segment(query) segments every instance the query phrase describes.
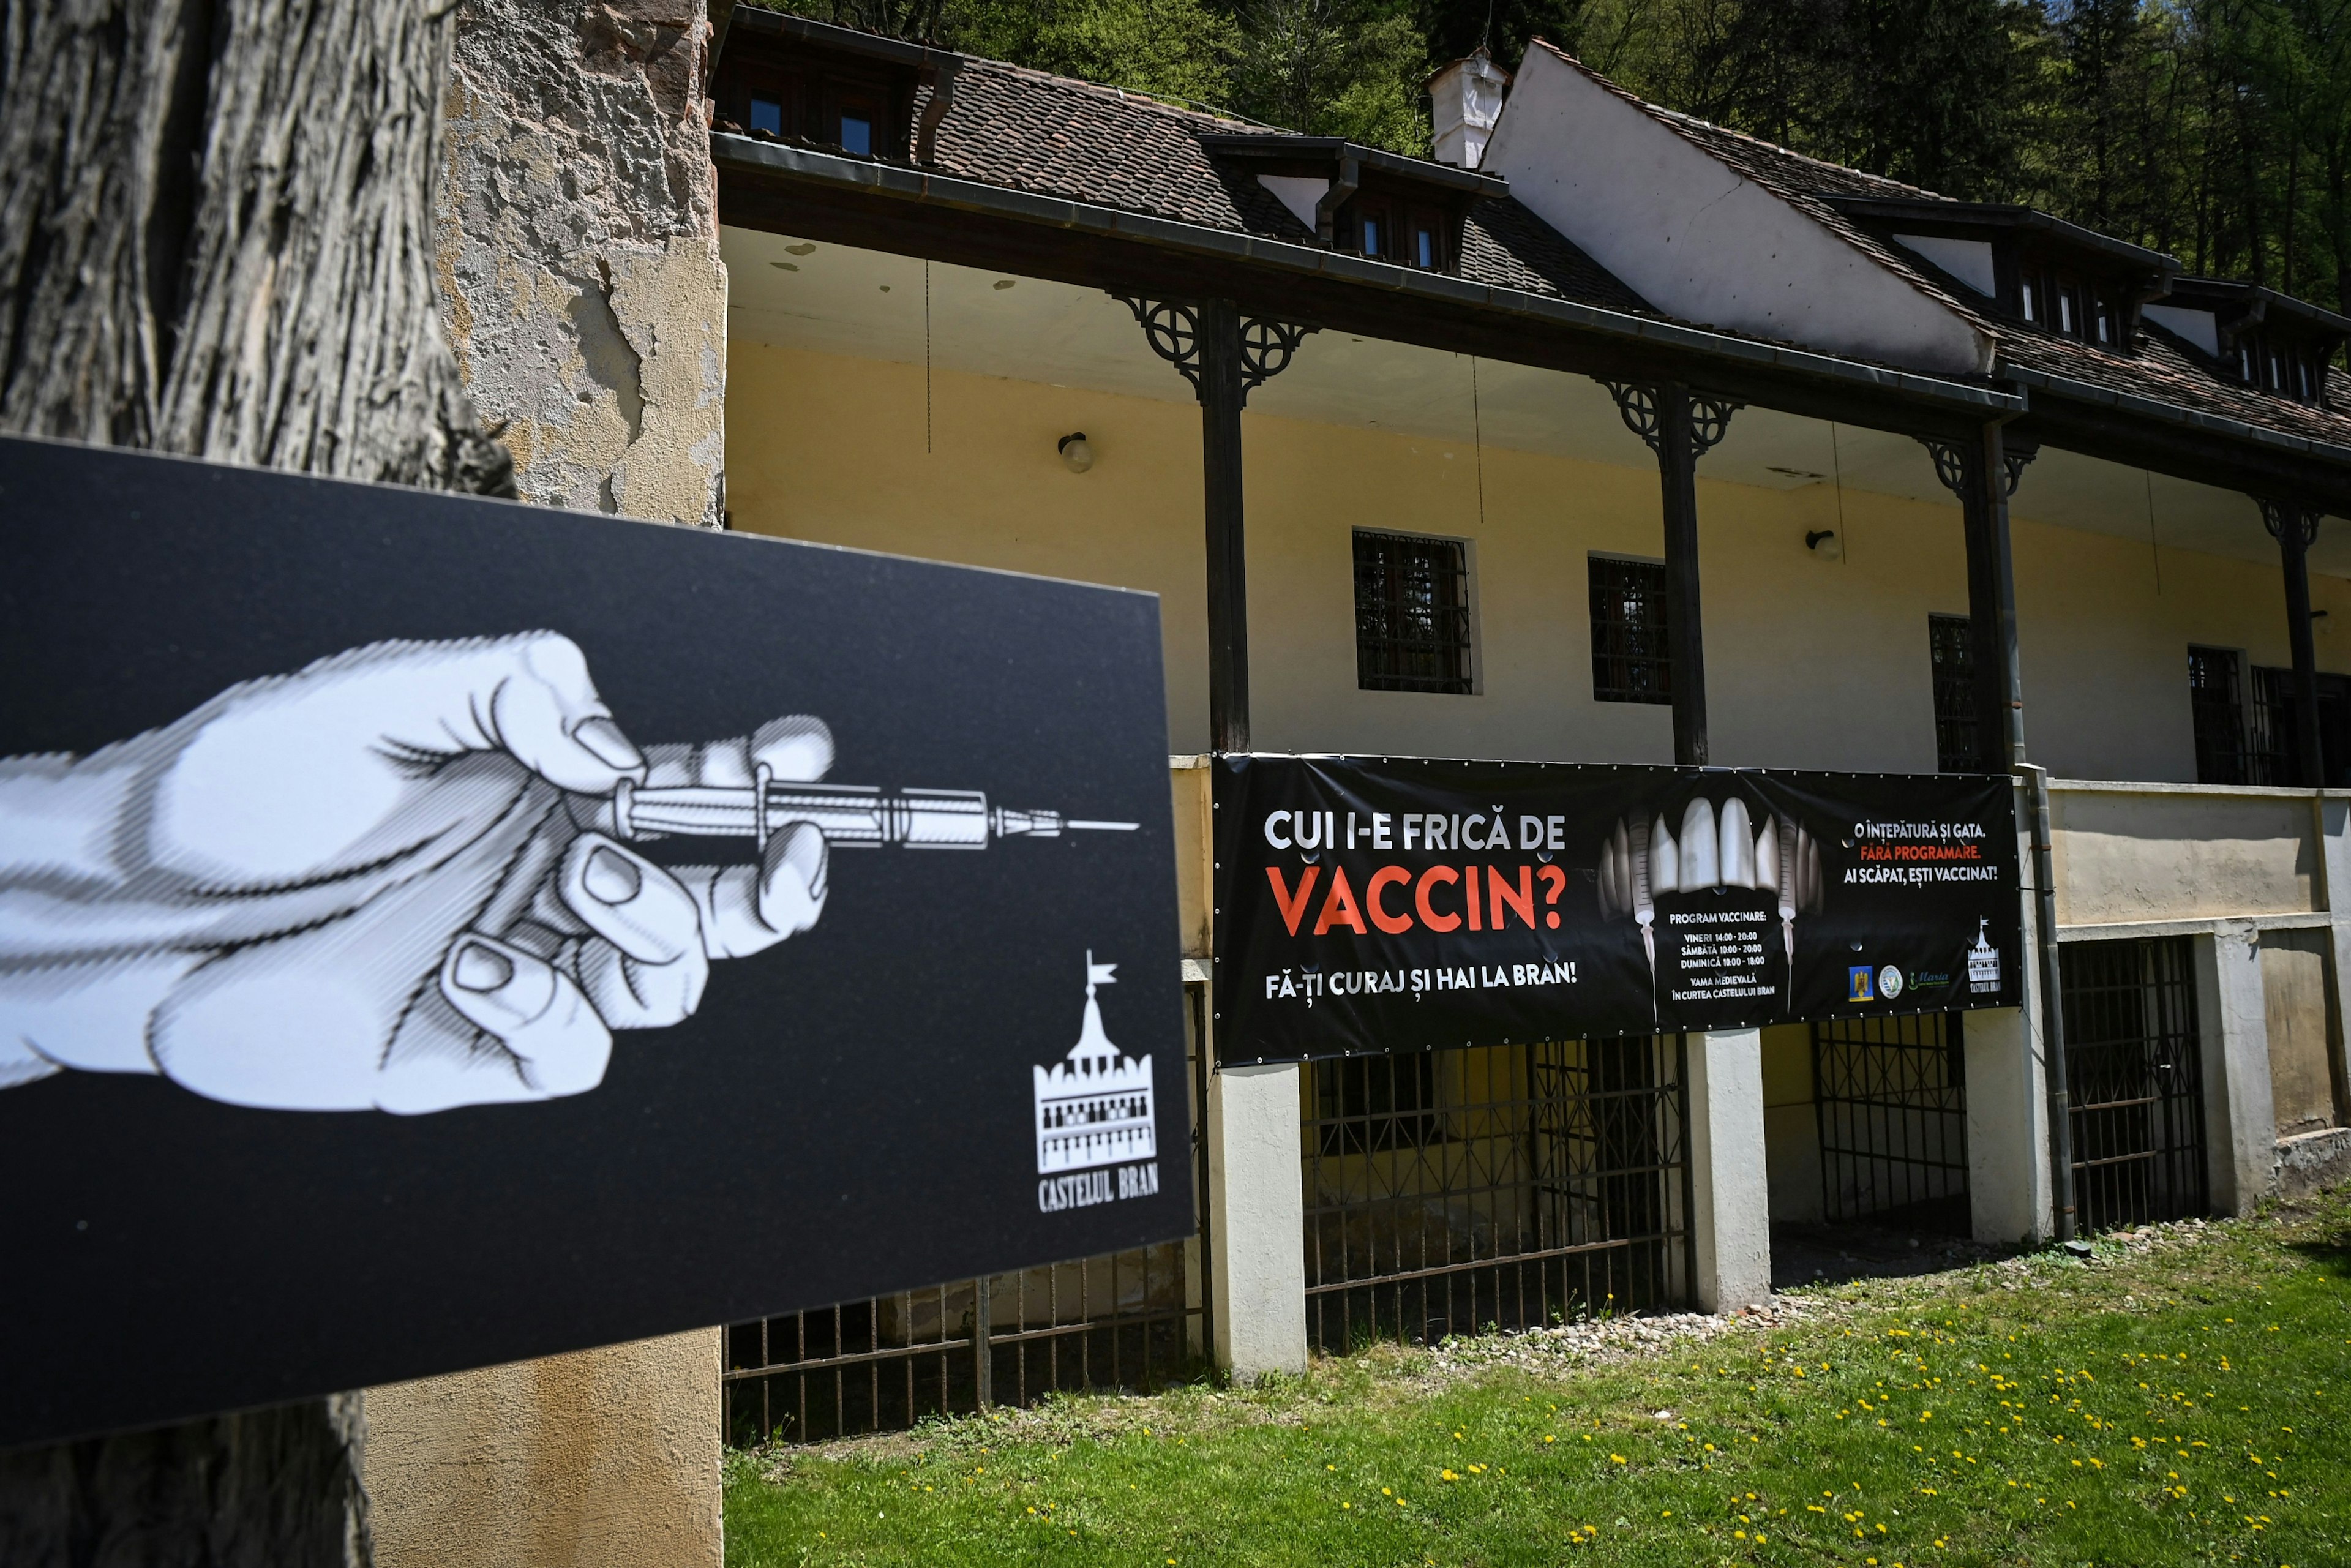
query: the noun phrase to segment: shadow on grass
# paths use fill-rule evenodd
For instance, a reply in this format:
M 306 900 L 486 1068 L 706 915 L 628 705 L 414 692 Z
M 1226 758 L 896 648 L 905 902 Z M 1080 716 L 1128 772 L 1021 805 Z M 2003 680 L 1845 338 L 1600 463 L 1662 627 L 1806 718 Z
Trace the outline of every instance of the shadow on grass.
M 2282 1201 L 2273 1212 L 2283 1229 L 2282 1242 L 2288 1250 L 2295 1252 L 2329 1275 L 2340 1279 L 2351 1279 L 2351 1186 L 2340 1186 Z

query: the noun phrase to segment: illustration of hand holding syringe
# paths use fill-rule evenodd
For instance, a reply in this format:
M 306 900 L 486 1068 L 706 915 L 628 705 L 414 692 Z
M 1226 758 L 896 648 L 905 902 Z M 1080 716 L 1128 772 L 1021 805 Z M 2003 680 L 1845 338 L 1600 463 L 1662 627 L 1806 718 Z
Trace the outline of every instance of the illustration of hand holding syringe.
M 701 745 L 633 745 L 597 694 L 582 653 L 568 637 L 538 632 L 496 639 L 375 644 L 225 691 L 173 724 L 87 755 L 0 758 L 0 1090 L 65 1070 L 159 1074 L 216 1101 L 273 1109 L 424 1111 L 577 1094 L 602 1082 L 616 1030 L 663 1029 L 695 1013 L 715 960 L 747 958 L 814 925 L 824 909 L 831 847 L 984 848 L 992 839 L 1135 827 L 990 806 L 978 793 L 826 786 L 833 739 L 818 718 L 780 717 L 747 737 Z M 635 846 L 672 834 L 751 839 L 753 863 L 662 867 Z

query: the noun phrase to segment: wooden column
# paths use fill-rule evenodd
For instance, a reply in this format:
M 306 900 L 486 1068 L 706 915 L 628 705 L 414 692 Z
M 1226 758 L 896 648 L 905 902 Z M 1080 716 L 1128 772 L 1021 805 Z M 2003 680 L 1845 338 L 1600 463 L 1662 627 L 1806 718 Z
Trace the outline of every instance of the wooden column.
M 1175 366 L 1193 384 L 1203 415 L 1203 465 L 1211 747 L 1217 752 L 1247 752 L 1250 744 L 1250 727 L 1241 415 L 1249 392 L 1285 369 L 1311 326 L 1247 316 L 1232 299 L 1184 302 L 1114 295 L 1133 311 L 1154 352 Z
M 1675 760 L 1677 765 L 1704 766 L 1709 761 L 1703 649 L 1694 447 L 1690 402 L 1687 387 L 1669 382 L 1659 400 L 1655 446 L 1660 470 Z
M 1625 423 L 1656 454 L 1660 473 L 1675 760 L 1677 765 L 1704 766 L 1709 762 L 1694 463 L 1722 438 L 1736 403 L 1698 393 L 1678 382 L 1652 386 L 1608 383 Z
M 2259 499 L 2266 528 L 2279 542 L 2287 610 L 2297 781 L 2302 787 L 2317 788 L 2325 783 L 2322 738 L 2319 731 L 2315 659 L 2310 604 L 2306 552 L 2316 535 L 2320 514 L 2294 504 Z
M 1961 501 L 1968 580 L 1973 693 L 1977 721 L 1976 768 L 1986 773 L 2005 773 L 2025 761 L 2021 673 L 2008 501 L 2037 448 L 2009 449 L 2001 424 L 1986 423 L 1968 441 L 1925 440 L 1941 481 Z
M 1241 415 L 1245 393 L 1239 310 L 1231 300 L 1209 300 L 1199 306 L 1199 371 L 1197 391 L 1202 412 L 1211 747 L 1217 752 L 1248 752 L 1250 730 Z

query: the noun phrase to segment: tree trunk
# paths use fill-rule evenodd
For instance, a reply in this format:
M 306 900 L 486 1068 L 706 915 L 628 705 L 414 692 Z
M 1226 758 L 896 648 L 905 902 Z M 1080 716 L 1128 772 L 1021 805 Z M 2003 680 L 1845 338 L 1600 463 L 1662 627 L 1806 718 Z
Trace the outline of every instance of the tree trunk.
M 175 1568 L 363 1568 L 372 1560 L 359 1462 L 363 1427 L 360 1396 L 351 1394 L 239 1416 L 217 1417 L 133 1434 L 0 1454 L 0 1562 L 34 1568 L 135 1568 L 168 1564 Z
M 436 487 L 507 493 L 507 460 L 475 420 L 434 313 L 433 199 L 452 5 L 398 0 L 6 0 L 0 47 L 0 429 L 152 449 L 292 470 Z
M 512 496 L 511 459 L 476 421 L 435 316 L 433 207 L 453 0 L 0 0 L 0 431 L 151 449 L 294 471 Z M 365 1424 L 358 1394 L 0 1455 L 0 1563 L 31 1568 L 183 1564 L 194 1568 L 362 1568 L 372 1559 L 359 1467 Z

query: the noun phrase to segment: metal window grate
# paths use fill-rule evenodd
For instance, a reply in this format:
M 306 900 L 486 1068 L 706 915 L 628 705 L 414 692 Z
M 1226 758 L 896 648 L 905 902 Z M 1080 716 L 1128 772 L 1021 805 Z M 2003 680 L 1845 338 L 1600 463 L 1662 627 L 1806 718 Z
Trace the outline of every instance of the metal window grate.
M 1933 706 L 1938 772 L 1973 772 L 1980 769 L 1971 621 L 1964 616 L 1929 615 L 1929 633 Z
M 1825 1218 L 1832 1223 L 1875 1217 L 1963 1236 L 1971 1233 L 1966 1123 L 1963 1023 L 1958 1013 L 1856 1018 L 1815 1021 L 1811 1030 Z
M 2187 649 L 2198 783 L 2239 786 L 2249 781 L 2246 726 L 2239 654 L 2233 650 L 2192 646 Z
M 737 1323 L 726 1329 L 722 1416 L 725 1440 L 740 1447 L 772 1441 L 800 1443 L 913 1427 L 925 1417 L 1031 1402 L 1051 1391 L 1153 1387 L 1195 1375 L 1207 1364 L 1208 1309 L 1205 1219 L 1194 1239 Z M 1196 1130 L 1207 1070 L 1197 1048 L 1203 996 L 1190 988 L 1190 1095 Z M 1195 1205 L 1206 1195 L 1205 1142 L 1192 1136 Z
M 2257 785 L 2289 786 L 2298 784 L 2292 671 L 2286 668 L 2253 666 L 2250 670 L 2252 698 L 2248 724 L 2245 782 Z
M 1396 1149 L 1423 1147 L 1443 1140 L 1443 1121 L 1436 1113 L 1436 1059 L 1431 1052 L 1419 1052 L 1402 1057 L 1356 1059 L 1322 1063 L 1313 1073 L 1322 1151 L 1327 1155 L 1383 1153 Z
M 1187 1243 L 1171 1243 L 976 1281 L 965 1281 L 729 1326 L 724 1378 L 726 1437 L 739 1447 L 768 1441 L 806 1442 L 911 1427 L 928 1416 L 974 1411 L 998 1404 L 1026 1405 L 1049 1391 L 1154 1386 L 1188 1375 L 1202 1361 L 1204 1316 Z
M 1672 701 L 1669 631 L 1665 568 L 1662 564 L 1593 555 L 1588 560 L 1594 700 L 1666 705 Z
M 1458 541 L 1358 529 L 1353 537 L 1360 689 L 1468 695 L 1472 689 L 1470 617 L 1465 547 Z
M 2075 1204 L 2080 1228 L 2087 1232 L 2200 1213 L 2208 1207 L 2199 1030 L 2189 937 L 2070 943 L 2061 949 L 2063 1011 L 2072 1113 Z
M 1560 1320 L 1580 1309 L 1628 1311 L 1681 1304 L 1690 1296 L 1689 1177 L 1685 1153 L 1685 1049 L 1678 1036 L 1437 1051 L 1311 1064 L 1301 1089 L 1309 1343 L 1333 1353 L 1377 1337 L 1420 1342 L 1490 1326 L 1531 1327 Z

